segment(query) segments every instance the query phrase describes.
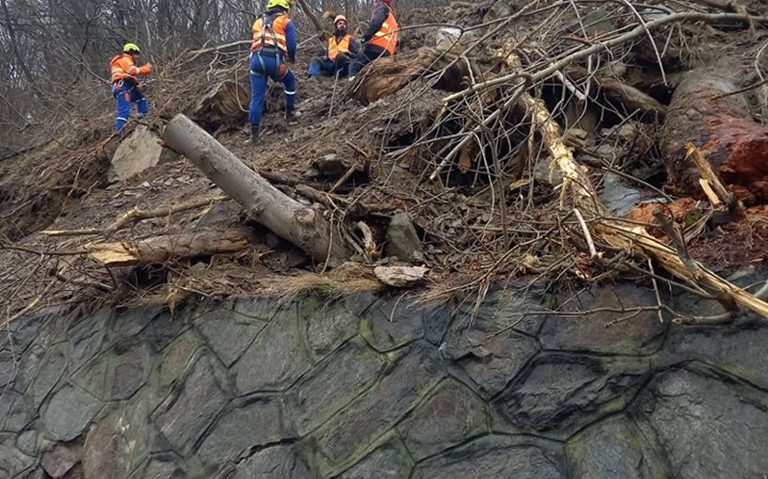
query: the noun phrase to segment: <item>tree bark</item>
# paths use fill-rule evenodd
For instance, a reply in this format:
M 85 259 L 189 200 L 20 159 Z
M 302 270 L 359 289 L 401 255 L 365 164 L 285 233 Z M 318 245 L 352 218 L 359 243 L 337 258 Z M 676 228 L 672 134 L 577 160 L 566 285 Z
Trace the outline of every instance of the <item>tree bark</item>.
M 142 240 L 117 242 L 113 243 L 97 243 L 87 248 L 91 257 L 104 266 L 129 266 L 143 264 L 154 264 L 163 263 L 173 258 L 187 258 L 232 253 L 246 249 L 252 244 L 255 238 L 253 233 L 248 228 L 239 228 L 221 231 L 206 231 L 160 236 Z
M 693 70 L 685 75 L 675 92 L 669 107 L 660 142 L 664 161 L 669 175 L 668 184 L 676 192 L 693 196 L 701 196 L 698 180 L 700 176 L 695 164 L 687 157 L 687 144 L 692 142 L 710 162 L 714 171 L 728 184 L 738 186 L 735 190 L 746 204 L 752 202 L 742 195 L 748 193 L 761 202 L 768 201 L 768 162 L 763 161 L 768 155 L 768 128 L 752 120 L 748 103 L 736 82 L 733 68 L 726 65 L 719 65 Z
M 210 179 L 227 194 L 244 207 L 250 216 L 279 236 L 294 244 L 317 261 L 327 261 L 331 265 L 337 265 L 349 258 L 351 253 L 341 239 L 336 225 L 325 219 L 318 211 L 305 207 L 280 191 L 251 169 L 201 128 L 184 115 L 180 114 L 175 116 L 167 126 L 162 136 L 166 145 L 187 157 Z

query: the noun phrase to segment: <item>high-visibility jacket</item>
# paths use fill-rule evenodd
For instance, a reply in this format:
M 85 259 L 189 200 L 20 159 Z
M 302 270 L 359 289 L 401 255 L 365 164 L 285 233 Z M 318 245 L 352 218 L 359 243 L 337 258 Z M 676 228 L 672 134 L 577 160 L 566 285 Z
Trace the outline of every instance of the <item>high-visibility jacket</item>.
M 388 15 L 378 31 L 376 32 L 368 43 L 379 47 L 387 51 L 388 55 L 394 55 L 399 38 L 399 26 L 395 18 L 393 9 L 388 5 L 384 4 L 388 11 Z
M 286 32 L 286 28 L 291 19 L 284 12 L 278 12 L 273 14 L 264 14 L 261 18 L 256 20 L 252 26 L 253 40 L 251 47 L 251 51 L 255 51 L 260 48 L 267 47 L 276 47 L 286 55 L 288 51 Z
M 351 34 L 345 34 L 338 42 L 335 35 L 331 35 L 328 41 L 328 56 L 329 60 L 334 61 L 340 53 L 348 55 L 350 54 L 350 43 L 352 39 Z
M 137 76 L 151 73 L 151 65 L 145 65 L 141 67 L 137 67 L 134 59 L 132 55 L 125 53 L 121 53 L 113 57 L 110 62 L 111 76 L 112 83 L 126 79 L 130 79 L 137 80 Z

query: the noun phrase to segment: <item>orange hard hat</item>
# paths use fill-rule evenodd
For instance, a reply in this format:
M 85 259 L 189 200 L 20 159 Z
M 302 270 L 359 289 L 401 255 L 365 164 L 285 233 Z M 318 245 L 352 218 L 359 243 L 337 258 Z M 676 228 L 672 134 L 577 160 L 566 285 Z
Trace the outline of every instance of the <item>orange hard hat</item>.
M 333 21 L 334 26 L 340 21 L 344 21 L 345 23 L 349 23 L 348 22 L 347 18 L 343 15 L 337 15 L 334 19 L 334 23 Z

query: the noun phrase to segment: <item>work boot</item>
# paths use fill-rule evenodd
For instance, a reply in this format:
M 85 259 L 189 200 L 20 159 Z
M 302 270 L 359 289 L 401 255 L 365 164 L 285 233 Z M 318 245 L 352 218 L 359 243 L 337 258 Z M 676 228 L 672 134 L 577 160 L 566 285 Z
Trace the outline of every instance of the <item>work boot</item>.
M 250 138 L 243 142 L 247 145 L 255 145 L 259 143 L 259 129 L 260 131 L 259 125 L 251 125 L 250 130 Z
M 285 118 L 288 125 L 294 125 L 298 124 L 299 115 L 297 111 L 296 112 L 294 107 L 286 107 Z

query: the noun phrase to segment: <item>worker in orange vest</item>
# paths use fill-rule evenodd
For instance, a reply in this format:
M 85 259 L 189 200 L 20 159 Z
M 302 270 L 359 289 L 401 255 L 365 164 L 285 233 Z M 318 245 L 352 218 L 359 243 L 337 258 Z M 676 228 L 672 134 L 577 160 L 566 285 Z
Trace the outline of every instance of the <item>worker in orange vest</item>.
M 352 57 L 360 53 L 360 48 L 359 43 L 348 31 L 348 23 L 347 18 L 343 15 L 337 15 L 334 20 L 334 31 L 328 41 L 327 53 L 325 58 L 315 58 L 310 62 L 308 70 L 308 77 L 318 78 L 321 74 L 328 76 L 338 75 L 346 78 L 348 71 L 348 67 Z
M 269 0 L 266 12 L 252 25 L 253 41 L 251 47 L 250 71 L 251 95 L 249 110 L 250 136 L 246 143 L 254 144 L 258 142 L 263 106 L 269 78 L 283 84 L 285 97 L 285 117 L 288 123 L 293 125 L 298 119 L 294 108 L 296 92 L 296 77 L 287 64 L 296 62 L 297 40 L 295 27 L 288 14 L 290 6 L 287 0 Z
M 112 94 L 116 101 L 116 116 L 114 132 L 119 133 L 128 121 L 130 116 L 132 105 L 136 103 L 138 118 L 143 118 L 148 112 L 148 103 L 138 84 L 138 76 L 151 74 L 153 68 L 151 63 L 141 66 L 137 66 L 140 49 L 135 43 L 125 43 L 122 52 L 114 56 L 110 62 L 112 89 Z
M 355 57 L 349 69 L 349 79 L 353 79 L 365 65 L 380 57 L 394 55 L 399 41 L 399 26 L 391 6 L 392 0 L 375 0 L 369 24 L 363 35 L 363 48 L 361 53 Z

